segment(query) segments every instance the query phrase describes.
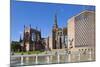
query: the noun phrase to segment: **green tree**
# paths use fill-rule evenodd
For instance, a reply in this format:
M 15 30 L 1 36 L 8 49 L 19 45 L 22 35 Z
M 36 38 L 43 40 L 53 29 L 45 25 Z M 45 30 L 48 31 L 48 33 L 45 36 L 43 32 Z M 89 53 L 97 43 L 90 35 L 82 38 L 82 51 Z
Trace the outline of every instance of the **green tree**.
M 11 44 L 11 51 L 17 52 L 20 51 L 21 47 L 20 43 L 16 41 L 12 41 Z

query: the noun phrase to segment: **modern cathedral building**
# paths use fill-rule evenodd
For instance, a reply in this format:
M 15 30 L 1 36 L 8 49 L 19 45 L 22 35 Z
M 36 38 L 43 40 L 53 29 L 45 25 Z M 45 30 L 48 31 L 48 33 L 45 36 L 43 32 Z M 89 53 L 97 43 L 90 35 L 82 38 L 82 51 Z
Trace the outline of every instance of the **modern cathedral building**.
M 79 51 L 77 50 L 82 51 L 95 50 L 95 12 L 94 11 L 90 11 L 86 10 L 87 11 L 84 11 L 72 17 L 68 20 L 68 49 L 71 51 Z

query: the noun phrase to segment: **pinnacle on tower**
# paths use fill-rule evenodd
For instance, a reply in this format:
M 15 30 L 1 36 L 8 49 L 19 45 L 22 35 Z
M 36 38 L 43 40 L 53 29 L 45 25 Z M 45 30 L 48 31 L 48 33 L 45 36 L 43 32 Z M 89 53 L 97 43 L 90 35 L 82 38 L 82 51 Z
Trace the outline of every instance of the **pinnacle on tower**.
M 38 30 L 38 27 L 36 25 L 36 30 Z
M 22 42 L 21 33 L 20 35 L 20 42 Z
M 24 24 L 24 28 L 25 30 L 25 26 Z
M 31 29 L 31 24 L 29 25 L 30 27 Z
M 57 14 L 55 14 L 54 21 L 54 28 L 58 28 L 57 19 Z

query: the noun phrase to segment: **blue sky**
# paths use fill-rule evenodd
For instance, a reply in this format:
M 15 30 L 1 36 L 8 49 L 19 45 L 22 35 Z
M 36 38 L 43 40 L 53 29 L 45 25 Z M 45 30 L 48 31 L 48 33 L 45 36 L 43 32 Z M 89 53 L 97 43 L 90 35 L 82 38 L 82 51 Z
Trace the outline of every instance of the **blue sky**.
M 11 40 L 15 40 L 13 41 L 17 40 L 15 41 L 19 40 L 20 36 L 20 34 L 22 34 L 24 27 L 24 25 L 29 26 L 31 23 L 32 28 L 36 28 L 37 25 L 38 29 L 41 29 L 42 35 L 42 37 L 46 37 L 51 34 L 53 23 L 54 25 L 54 16 L 56 12 L 57 14 L 57 19 L 59 27 L 67 27 L 67 23 L 68 19 L 84 10 L 95 10 L 95 7 L 93 6 L 79 5 L 63 4 L 53 4 L 47 3 L 31 2 L 23 2 L 17 1 L 13 0 L 15 1 L 10 0 L 12 1 L 11 4 Z

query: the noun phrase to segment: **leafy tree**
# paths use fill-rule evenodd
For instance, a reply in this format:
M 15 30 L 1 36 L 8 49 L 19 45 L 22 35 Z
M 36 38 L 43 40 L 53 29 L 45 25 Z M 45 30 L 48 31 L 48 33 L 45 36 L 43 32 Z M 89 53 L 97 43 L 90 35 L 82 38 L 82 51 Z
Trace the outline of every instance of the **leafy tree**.
M 11 44 L 11 51 L 17 52 L 20 51 L 21 47 L 20 43 L 16 41 L 12 41 Z

